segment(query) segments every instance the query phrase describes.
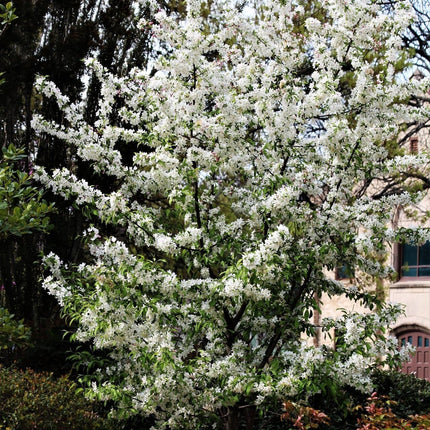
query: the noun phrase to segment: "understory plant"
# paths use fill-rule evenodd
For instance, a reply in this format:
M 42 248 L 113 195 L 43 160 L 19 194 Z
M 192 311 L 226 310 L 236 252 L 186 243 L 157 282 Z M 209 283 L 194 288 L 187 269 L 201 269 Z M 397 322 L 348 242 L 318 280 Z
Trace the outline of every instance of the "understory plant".
M 6 309 L 0 306 L 0 350 L 8 352 L 14 349 L 24 348 L 30 345 L 31 341 L 31 330 L 25 325 L 23 320 L 16 320 L 13 315 Z
M 359 428 L 371 430 L 388 429 L 421 429 L 428 428 L 430 416 L 430 382 L 417 378 L 413 375 L 407 375 L 396 370 L 373 369 L 372 376 L 373 393 L 369 396 L 351 387 L 338 392 L 336 396 L 325 393 L 313 396 L 306 402 L 299 397 L 293 401 L 289 400 L 283 403 L 283 413 L 281 417 L 285 424 L 277 423 L 274 419 L 270 420 L 271 429 L 294 428 L 317 428 L 321 430 L 350 430 Z
M 390 407 L 394 413 L 400 417 L 405 418 L 412 415 L 424 415 L 430 413 L 430 382 L 423 379 L 418 378 L 411 374 L 408 375 L 395 370 L 390 371 L 378 369 L 372 373 L 372 380 L 374 385 L 374 389 L 378 394 L 378 396 L 388 398 L 392 401 Z
M 101 406 L 87 400 L 82 393 L 77 392 L 78 386 L 66 376 L 55 378 L 50 374 L 45 372 L 39 373 L 30 369 L 22 370 L 12 367 L 6 367 L 0 366 L 0 430 L 31 430 L 35 429 L 52 430 L 105 430 L 122 428 L 106 418 L 106 413 Z
M 430 414 L 422 415 L 415 415 L 404 418 L 397 416 L 392 410 L 392 405 L 396 405 L 397 403 L 385 397 L 381 397 L 375 392 L 369 398 L 366 406 L 365 406 L 362 414 L 358 420 L 358 429 L 361 430 L 401 429 L 420 430 L 430 428 Z

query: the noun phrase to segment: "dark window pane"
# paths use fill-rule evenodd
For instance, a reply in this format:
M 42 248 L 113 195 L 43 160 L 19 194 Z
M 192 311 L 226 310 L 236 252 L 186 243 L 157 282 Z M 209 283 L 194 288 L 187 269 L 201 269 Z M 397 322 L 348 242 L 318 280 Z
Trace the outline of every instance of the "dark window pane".
M 412 345 L 413 344 L 412 337 L 413 336 L 408 336 L 408 343 Z
M 422 347 L 422 336 L 418 336 L 417 346 L 420 347 Z
M 413 266 L 417 265 L 417 246 L 415 245 L 405 244 L 403 247 L 403 251 L 402 266 Z
M 354 275 L 354 270 L 350 267 L 345 264 L 345 265 L 342 266 L 337 268 L 336 271 L 336 279 L 348 279 L 353 277 Z
M 406 345 L 406 340 L 407 339 L 403 338 L 401 340 L 401 345 L 404 346 Z
M 418 270 L 418 276 L 430 276 L 430 267 L 419 267 Z M 408 276 L 410 276 L 409 274 Z
M 420 246 L 419 251 L 419 265 L 430 265 L 430 243 L 428 240 L 424 245 Z
M 410 151 L 413 155 L 414 154 L 418 153 L 418 147 L 419 149 L 418 141 L 418 137 L 414 136 L 412 137 L 411 137 L 409 142 L 410 144 Z
M 402 276 L 417 276 L 417 268 L 412 268 L 408 267 L 406 268 L 402 268 Z
M 425 347 L 429 347 L 429 338 L 425 338 L 424 345 Z
M 342 266 L 337 268 L 336 271 L 336 275 L 337 279 L 343 279 L 348 278 L 347 273 L 347 269 L 345 265 Z

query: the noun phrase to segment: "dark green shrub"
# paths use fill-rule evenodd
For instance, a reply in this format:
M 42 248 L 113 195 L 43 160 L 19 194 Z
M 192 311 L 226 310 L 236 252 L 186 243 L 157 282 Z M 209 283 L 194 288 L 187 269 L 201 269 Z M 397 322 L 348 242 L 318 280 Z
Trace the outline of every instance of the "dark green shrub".
M 13 368 L 5 368 L 0 366 L 0 429 L 19 430 L 41 429 L 46 430 L 94 430 L 98 429 L 103 430 L 116 429 L 121 428 L 104 415 L 97 413 L 97 405 L 85 399 L 82 394 L 76 392 L 77 386 L 65 376 L 54 378 L 50 373 L 37 373 L 28 369 L 24 371 Z
M 330 417 L 330 424 L 327 426 L 321 425 L 317 428 L 323 429 L 338 430 L 349 430 L 356 429 L 356 424 L 358 415 L 357 413 L 356 406 L 364 403 L 368 395 L 362 393 L 352 387 L 343 387 L 337 392 L 335 396 L 331 396 L 323 394 L 315 395 L 309 399 L 309 407 L 322 411 Z
M 341 396 L 316 395 L 309 399 L 309 406 L 325 412 L 330 418 L 329 430 L 342 430 L 357 429 L 357 419 L 363 424 L 363 429 L 369 423 L 369 429 L 395 428 L 427 428 L 420 424 L 427 422 L 430 411 L 430 382 L 397 371 L 379 370 L 373 370 L 372 378 L 374 389 L 378 399 L 386 399 L 389 409 L 383 409 L 377 413 L 368 409 L 369 404 L 368 396 L 350 387 L 344 387 L 341 391 Z M 318 428 L 322 429 L 327 428 L 321 424 Z M 399 426 L 404 424 L 406 427 Z
M 375 391 L 367 400 L 367 404 L 363 407 L 357 408 L 363 412 L 358 419 L 358 430 L 379 430 L 383 429 L 392 430 L 422 430 L 430 428 L 430 414 L 422 415 L 412 415 L 404 419 L 393 412 L 393 408 L 397 403 L 383 396 L 379 397 Z
M 30 345 L 30 338 L 31 334 L 30 329 L 25 326 L 23 320 L 17 321 L 11 313 L 6 309 L 0 306 L 0 349 L 20 348 L 25 347 Z
M 381 370 L 373 370 L 372 379 L 374 387 L 373 391 L 382 398 L 386 398 L 390 400 L 390 407 L 393 415 L 401 419 L 410 419 L 410 416 L 417 415 L 427 415 L 430 411 L 430 383 L 424 380 L 397 371 Z M 331 418 L 330 430 L 344 430 L 356 428 L 357 420 L 365 408 L 368 396 L 350 387 L 343 387 L 339 401 L 339 396 L 335 397 L 324 395 L 319 396 L 317 395 L 309 399 L 309 406 L 323 411 Z
M 395 414 L 401 417 L 405 418 L 411 415 L 420 414 L 425 414 L 430 412 L 430 382 L 417 378 L 412 375 L 408 375 L 394 371 L 376 370 L 373 375 L 373 379 L 375 386 L 374 390 L 381 396 L 385 396 L 394 401 L 392 409 Z

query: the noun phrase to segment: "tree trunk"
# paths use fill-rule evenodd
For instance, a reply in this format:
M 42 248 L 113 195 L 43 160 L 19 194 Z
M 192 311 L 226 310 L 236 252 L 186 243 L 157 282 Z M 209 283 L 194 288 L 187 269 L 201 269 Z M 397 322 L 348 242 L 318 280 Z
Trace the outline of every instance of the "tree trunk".
M 256 410 L 255 406 L 247 405 L 235 405 L 227 408 L 223 416 L 224 424 L 224 430 L 253 430 L 255 418 Z

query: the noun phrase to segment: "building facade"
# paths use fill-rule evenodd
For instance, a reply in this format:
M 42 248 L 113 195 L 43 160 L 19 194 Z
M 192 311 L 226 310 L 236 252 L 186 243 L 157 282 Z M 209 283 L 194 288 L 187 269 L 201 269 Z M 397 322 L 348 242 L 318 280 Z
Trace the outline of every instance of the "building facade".
M 426 243 L 414 244 L 394 244 L 389 250 L 387 263 L 392 265 L 398 276 L 393 282 L 381 284 L 379 293 L 383 295 L 389 302 L 402 304 L 404 308 L 404 314 L 392 328 L 392 334 L 399 339 L 399 345 L 409 343 L 415 347 L 416 353 L 411 356 L 411 360 L 402 367 L 404 372 L 430 381 L 430 193 L 415 207 L 411 208 L 398 207 L 393 215 L 391 222 L 394 229 L 422 226 L 429 228 L 429 239 Z M 322 310 L 322 315 L 326 317 L 338 317 L 342 309 L 359 312 L 369 312 L 369 310 L 361 307 L 358 303 L 352 302 L 345 297 L 330 298 L 321 296 Z M 402 137 L 404 149 L 413 154 L 430 149 L 430 134 L 425 126 L 416 133 L 410 134 L 406 133 Z M 315 345 L 332 342 L 333 337 L 325 337 L 318 332 L 314 340 Z M 344 283 L 350 282 L 347 276 L 339 272 L 331 275 Z M 321 316 L 318 312 L 314 317 L 314 323 L 317 328 L 321 323 Z

